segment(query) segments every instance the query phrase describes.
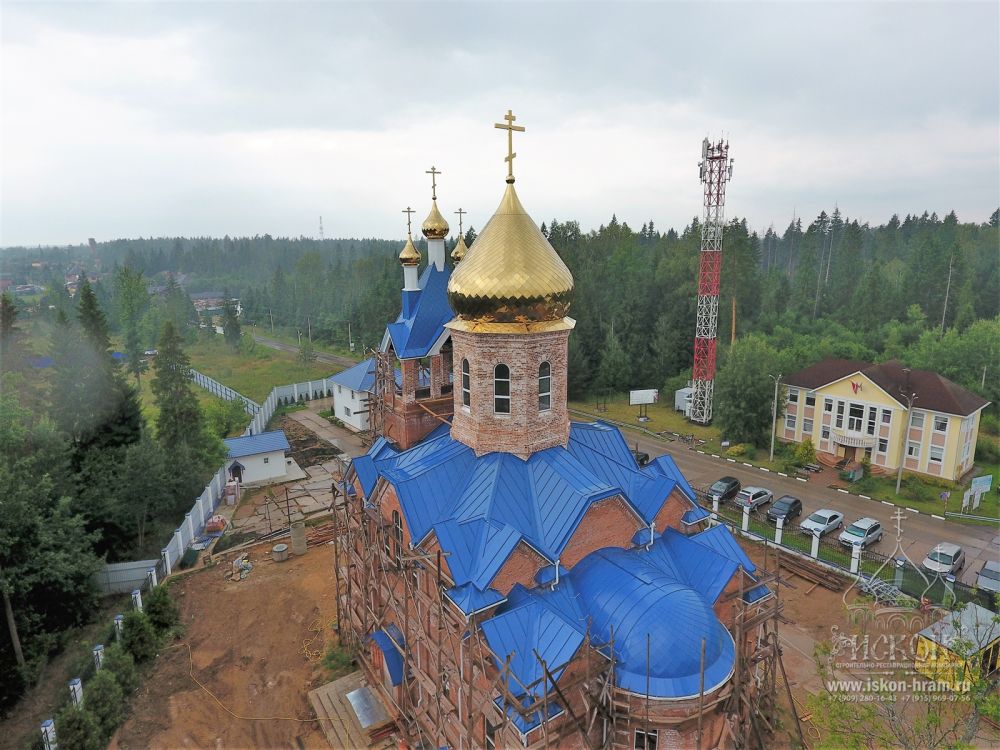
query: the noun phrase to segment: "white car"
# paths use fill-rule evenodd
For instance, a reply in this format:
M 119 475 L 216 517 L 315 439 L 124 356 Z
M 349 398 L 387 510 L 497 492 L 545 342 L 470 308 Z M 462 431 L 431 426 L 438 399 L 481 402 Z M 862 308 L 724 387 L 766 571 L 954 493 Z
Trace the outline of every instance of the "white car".
M 750 511 L 754 511 L 759 507 L 771 502 L 773 499 L 773 495 L 771 491 L 760 487 L 744 487 L 737 495 L 734 499 L 734 504 L 740 507 L 749 507 Z
M 863 517 L 854 522 L 840 534 L 838 538 L 841 544 L 848 547 L 859 546 L 863 548 L 876 543 L 882 539 L 883 529 L 878 521 L 869 517 Z
M 930 572 L 944 575 L 957 574 L 965 565 L 965 552 L 959 545 L 947 542 L 942 542 L 935 546 L 922 561 L 921 567 Z
M 835 530 L 842 528 L 844 515 L 843 513 L 828 508 L 824 508 L 813 513 L 806 519 L 801 522 L 799 527 L 801 532 L 812 535 L 816 535 L 823 536 Z

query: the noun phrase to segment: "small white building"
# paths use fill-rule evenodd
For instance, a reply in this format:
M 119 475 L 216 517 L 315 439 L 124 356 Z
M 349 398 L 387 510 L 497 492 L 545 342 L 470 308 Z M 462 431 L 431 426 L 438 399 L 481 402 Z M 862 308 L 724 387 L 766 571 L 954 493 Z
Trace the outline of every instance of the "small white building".
M 353 430 L 361 432 L 369 429 L 369 399 L 375 383 L 375 358 L 369 358 L 348 369 L 329 377 L 327 387 L 332 393 L 332 401 L 331 408 L 332 414 Z
M 223 440 L 228 450 L 226 465 L 229 478 L 239 480 L 243 485 L 264 482 L 283 481 L 287 472 L 286 453 L 290 447 L 284 432 L 279 429 L 258 434 Z

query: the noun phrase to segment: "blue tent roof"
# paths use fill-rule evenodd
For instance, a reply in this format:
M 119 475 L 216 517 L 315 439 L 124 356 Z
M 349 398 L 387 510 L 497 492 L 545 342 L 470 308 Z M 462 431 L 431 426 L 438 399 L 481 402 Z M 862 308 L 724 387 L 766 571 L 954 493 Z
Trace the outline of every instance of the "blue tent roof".
M 237 458 L 276 451 L 288 451 L 290 447 L 284 432 L 280 430 L 274 430 L 254 435 L 225 439 L 224 442 L 228 450 L 228 458 Z
M 387 335 L 398 358 L 407 359 L 427 356 L 434 344 L 444 332 L 444 325 L 455 317 L 447 298 L 447 285 L 451 270 L 447 265 L 443 271 L 430 263 L 424 270 L 419 281 L 419 291 L 403 291 L 403 308 L 397 320 L 387 326 Z
M 375 380 L 375 363 L 374 358 L 368 358 L 349 368 L 331 376 L 327 380 L 332 383 L 348 388 L 354 391 L 366 392 L 371 391 Z
M 384 661 L 390 676 L 392 686 L 398 686 L 403 680 L 403 659 L 401 654 L 394 644 L 393 638 L 398 644 L 406 646 L 401 634 L 396 625 L 390 625 L 384 630 L 378 630 L 371 634 L 370 638 L 376 643 L 383 654 Z M 391 639 L 387 630 L 393 634 Z

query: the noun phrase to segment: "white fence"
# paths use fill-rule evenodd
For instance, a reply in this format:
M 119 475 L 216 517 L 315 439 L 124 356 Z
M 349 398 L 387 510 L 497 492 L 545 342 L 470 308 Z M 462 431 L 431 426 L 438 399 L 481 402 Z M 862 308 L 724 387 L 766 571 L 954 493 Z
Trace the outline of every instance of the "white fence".
M 119 563 L 107 565 L 93 577 L 102 595 L 146 588 L 147 574 L 150 567 L 155 567 L 155 576 L 167 577 L 177 565 L 192 542 L 202 535 L 206 523 L 214 513 L 222 497 L 227 479 L 224 463 L 213 476 L 162 550 L 160 560 Z M 193 381 L 221 398 L 242 400 L 247 410 L 253 417 L 243 436 L 262 433 L 279 405 L 326 396 L 329 385 L 325 379 L 275 387 L 261 405 L 199 372 L 192 370 Z M 126 580 L 133 582 L 130 588 L 126 588 Z

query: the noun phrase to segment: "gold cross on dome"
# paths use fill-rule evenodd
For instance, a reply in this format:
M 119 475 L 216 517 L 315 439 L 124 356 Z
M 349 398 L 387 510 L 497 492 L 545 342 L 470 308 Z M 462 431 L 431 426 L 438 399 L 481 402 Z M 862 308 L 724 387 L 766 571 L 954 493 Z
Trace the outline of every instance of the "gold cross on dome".
M 432 200 L 436 200 L 436 176 L 443 173 L 439 171 L 432 165 L 430 170 L 424 172 L 432 176 Z
M 460 208 L 455 212 L 459 217 L 459 234 L 462 235 L 463 233 L 462 227 L 463 215 L 467 213 L 466 211 Z
M 415 213 L 415 210 L 414 210 L 408 206 L 407 208 L 402 211 L 402 212 L 407 214 L 407 219 L 408 235 L 412 234 L 411 225 L 411 215 Z
M 508 156 L 504 159 L 508 164 L 508 168 L 507 183 L 514 183 L 513 168 L 513 159 L 517 156 L 513 149 L 513 143 L 512 136 L 514 131 L 524 132 L 526 127 L 513 125 L 517 118 L 513 114 L 510 109 L 504 117 L 506 124 L 495 123 L 495 128 L 508 130 Z

